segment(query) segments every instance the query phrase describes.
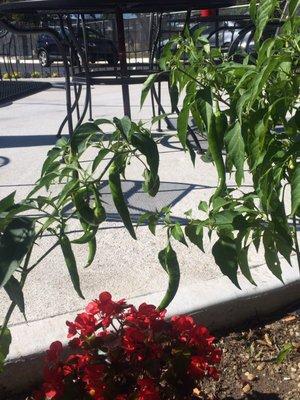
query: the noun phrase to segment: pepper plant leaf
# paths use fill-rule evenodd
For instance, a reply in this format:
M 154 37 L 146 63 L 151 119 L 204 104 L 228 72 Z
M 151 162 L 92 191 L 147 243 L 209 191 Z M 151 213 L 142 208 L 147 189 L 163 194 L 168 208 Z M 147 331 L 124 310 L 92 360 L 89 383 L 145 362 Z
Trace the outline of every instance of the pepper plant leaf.
M 79 296 L 80 297 L 84 299 L 80 286 L 80 281 L 78 273 L 76 260 L 72 248 L 69 238 L 64 234 L 63 234 L 60 239 L 60 243 L 62 252 L 70 275 L 73 286 L 75 290 Z
M 212 253 L 214 257 L 216 263 L 220 268 L 223 274 L 229 277 L 230 280 L 240 289 L 237 277 L 238 266 L 238 262 L 236 244 L 234 240 L 226 236 L 219 238 L 214 245 L 212 249 Z
M 8 328 L 4 328 L 0 326 L 0 372 L 4 371 L 3 370 L 4 362 L 8 354 L 12 339 L 10 331 Z
M 33 244 L 35 236 L 34 224 L 34 220 L 26 217 L 15 217 L 7 226 L 4 232 L 0 238 L 0 288 L 7 284 L 11 277 L 21 264 L 24 258 Z
M 236 122 L 228 131 L 225 136 L 225 142 L 227 147 L 228 155 L 236 169 L 236 182 L 239 187 L 243 181 L 244 175 L 244 170 L 245 150 L 245 146 L 241 131 L 241 126 L 239 122 Z
M 291 188 L 292 192 L 292 215 L 296 215 L 299 211 L 300 205 L 300 163 L 297 163 L 295 169 L 293 173 Z
M 11 277 L 7 283 L 5 284 L 4 288 L 12 302 L 17 305 L 21 313 L 24 315 L 24 316 L 26 320 L 25 311 L 25 305 L 23 292 L 19 281 L 13 276 L 11 276 Z

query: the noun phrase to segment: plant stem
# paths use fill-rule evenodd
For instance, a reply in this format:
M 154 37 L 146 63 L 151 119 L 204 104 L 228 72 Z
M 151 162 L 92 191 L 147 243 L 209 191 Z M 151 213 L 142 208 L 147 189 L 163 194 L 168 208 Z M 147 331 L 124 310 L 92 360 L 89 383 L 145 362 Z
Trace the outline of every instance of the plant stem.
M 21 277 L 20 282 L 20 286 L 22 290 L 24 286 L 28 275 L 30 271 L 38 265 L 43 259 L 49 255 L 52 250 L 60 243 L 56 242 L 40 259 L 29 268 L 28 267 L 32 253 L 34 242 L 30 249 L 25 259 Z M 16 306 L 16 302 L 12 302 L 6 314 L 2 326 L 1 324 L 0 339 L 3 337 L 5 329 L 7 328 L 9 321 L 14 310 Z
M 27 273 L 27 268 L 31 257 L 34 244 L 34 241 L 29 251 L 26 256 L 25 260 L 21 277 L 20 284 L 21 289 L 23 289 L 28 274 Z M 16 302 L 12 302 L 5 316 L 2 326 L 1 325 L 0 340 L 1 340 L 7 327 L 12 314 L 16 306 Z
M 26 270 L 26 274 L 27 274 L 33 270 L 41 261 L 45 258 L 59 245 L 59 241 L 57 241 L 53 246 L 48 249 L 46 253 L 43 254 L 31 267 Z

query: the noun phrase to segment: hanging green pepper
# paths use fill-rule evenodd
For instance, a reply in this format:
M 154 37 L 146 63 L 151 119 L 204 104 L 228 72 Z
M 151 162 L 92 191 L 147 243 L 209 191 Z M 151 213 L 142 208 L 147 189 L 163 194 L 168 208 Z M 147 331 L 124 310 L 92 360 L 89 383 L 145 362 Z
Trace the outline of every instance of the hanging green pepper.
M 134 239 L 136 239 L 136 235 L 133 227 L 131 219 L 124 197 L 122 190 L 120 175 L 119 169 L 116 161 L 114 161 L 111 166 L 109 170 L 109 184 L 113 200 L 116 208 L 126 228 Z

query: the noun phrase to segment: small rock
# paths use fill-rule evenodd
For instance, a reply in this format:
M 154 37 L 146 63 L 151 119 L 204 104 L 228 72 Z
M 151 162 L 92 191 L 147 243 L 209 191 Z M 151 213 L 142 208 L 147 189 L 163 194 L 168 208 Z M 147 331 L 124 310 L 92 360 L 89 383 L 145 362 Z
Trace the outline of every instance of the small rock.
M 296 372 L 298 370 L 296 368 L 292 367 L 290 368 L 291 372 Z
M 266 333 L 264 336 L 265 341 L 269 347 L 273 347 L 273 344 L 268 334 Z
M 256 369 L 259 371 L 262 371 L 264 369 L 265 365 L 265 363 L 260 363 L 257 367 Z
M 248 372 L 245 372 L 245 376 L 247 380 L 252 381 L 255 379 L 255 376 L 252 374 Z
M 251 391 L 251 387 L 249 383 L 245 384 L 247 385 L 244 385 L 242 389 L 243 393 L 247 393 L 246 394 L 250 392 Z
M 283 318 L 282 321 L 285 322 L 289 322 L 294 321 L 296 320 L 296 316 L 294 315 L 288 315 L 288 316 Z

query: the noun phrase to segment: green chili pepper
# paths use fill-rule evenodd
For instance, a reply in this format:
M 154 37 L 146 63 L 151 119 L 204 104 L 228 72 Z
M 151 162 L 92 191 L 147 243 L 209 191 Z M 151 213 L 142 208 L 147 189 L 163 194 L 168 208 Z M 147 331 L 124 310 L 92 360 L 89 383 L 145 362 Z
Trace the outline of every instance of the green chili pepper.
M 159 253 L 159 260 L 162 266 L 169 276 L 169 282 L 167 291 L 165 295 L 158 308 L 162 310 L 167 308 L 174 298 L 177 292 L 179 286 L 180 280 L 180 270 L 178 261 L 176 253 L 171 246 L 170 242 L 167 247 Z
M 129 212 L 123 195 L 120 176 L 119 170 L 116 161 L 114 161 L 111 166 L 109 170 L 109 184 L 113 200 L 116 208 L 126 228 L 134 239 L 136 239 L 136 235 L 133 227 Z
M 216 166 L 219 181 L 218 186 L 214 194 L 214 198 L 219 196 L 223 194 L 226 188 L 226 173 L 225 166 L 222 154 L 223 143 L 224 133 L 224 115 L 220 112 L 218 112 L 214 115 L 213 113 L 212 116 L 211 123 L 208 130 L 208 143 L 210 152 L 213 160 Z

